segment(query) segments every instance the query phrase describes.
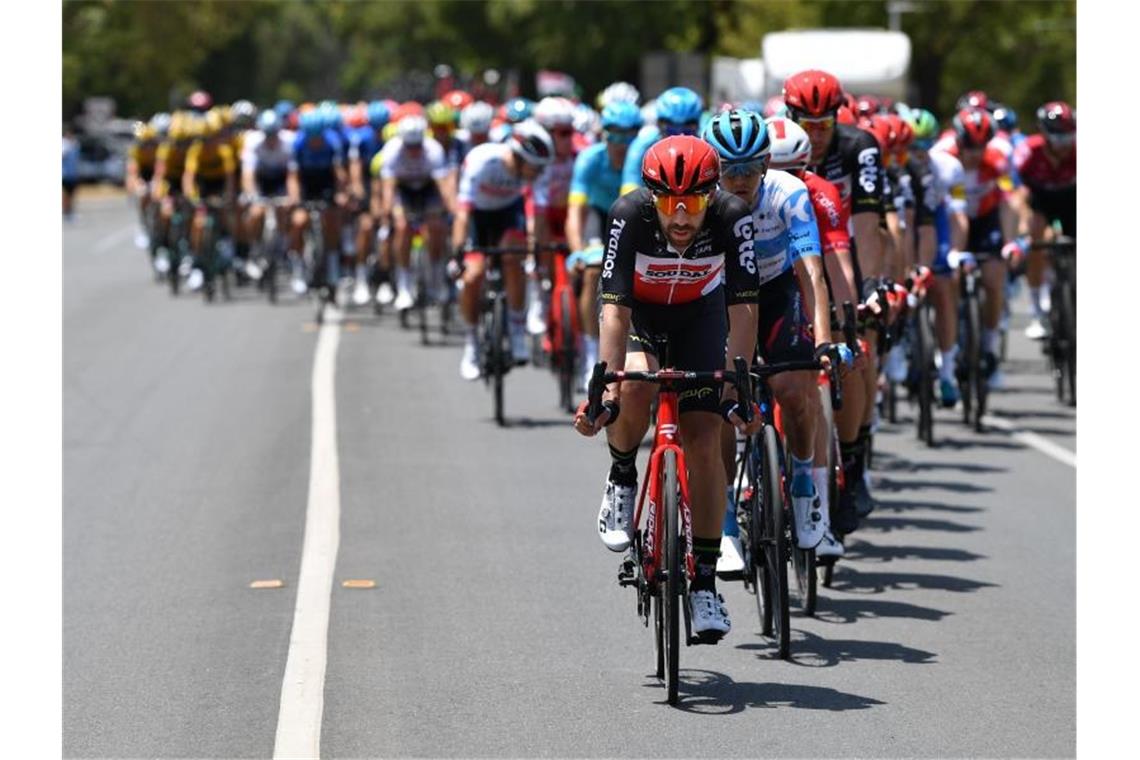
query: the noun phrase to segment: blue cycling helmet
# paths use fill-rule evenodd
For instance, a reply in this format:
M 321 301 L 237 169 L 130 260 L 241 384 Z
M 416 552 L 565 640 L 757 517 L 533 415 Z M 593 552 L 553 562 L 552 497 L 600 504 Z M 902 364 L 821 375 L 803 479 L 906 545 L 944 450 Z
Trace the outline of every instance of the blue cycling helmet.
M 703 139 L 714 147 L 722 160 L 730 163 L 756 161 L 771 154 L 772 145 L 765 122 L 759 113 L 737 109 L 715 115 L 707 125 L 702 135 Z
M 374 129 L 381 129 L 390 121 L 390 113 L 387 105 L 380 101 L 373 101 L 368 105 L 367 112 L 367 118 L 370 126 Z
M 295 109 L 295 104 L 291 101 L 284 99 L 277 101 L 272 110 L 273 110 L 281 120 L 285 120 Z
M 323 127 L 326 129 L 337 129 L 341 127 L 343 122 L 341 114 L 336 104 L 331 101 L 323 101 L 317 110 L 322 120 Z
M 744 111 L 750 111 L 762 115 L 764 111 L 764 104 L 756 100 L 745 100 L 739 104 L 738 109 Z
M 275 110 L 267 109 L 258 116 L 257 122 L 257 126 L 259 130 L 266 134 L 270 134 L 278 132 L 281 126 L 281 118 Z
M 324 130 L 324 119 L 322 113 L 318 110 L 314 109 L 301 114 L 299 124 L 301 131 L 308 136 L 312 137 L 322 134 Z
M 1002 103 L 991 103 L 993 116 L 1000 129 L 1010 132 L 1017 128 L 1018 121 L 1016 112 L 1009 106 Z
M 613 101 L 604 107 L 601 114 L 602 128 L 632 129 L 641 128 L 643 122 L 639 107 L 630 101 Z
M 683 87 L 673 87 L 662 93 L 656 100 L 656 119 L 665 121 L 675 124 L 682 124 L 699 122 L 702 111 L 702 102 L 700 96 L 690 89 Z
M 507 121 L 513 124 L 521 122 L 529 118 L 533 115 L 534 107 L 534 103 L 528 99 L 522 98 L 513 98 L 505 104 L 505 114 Z

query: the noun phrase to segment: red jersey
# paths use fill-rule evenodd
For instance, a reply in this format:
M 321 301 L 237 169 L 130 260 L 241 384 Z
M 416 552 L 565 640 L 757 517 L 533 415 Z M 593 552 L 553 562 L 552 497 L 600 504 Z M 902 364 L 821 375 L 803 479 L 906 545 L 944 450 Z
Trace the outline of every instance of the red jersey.
M 1076 149 L 1075 145 L 1066 157 L 1056 157 L 1048 151 L 1044 135 L 1036 134 L 1027 138 L 1019 145 L 1014 154 L 1014 162 L 1023 183 L 1034 191 L 1056 191 L 1070 188 L 1076 184 Z
M 968 217 L 973 220 L 996 212 L 1005 192 L 1013 188 L 1009 173 L 1009 164 L 1002 152 L 991 143 L 985 148 L 981 161 L 975 170 L 964 169 L 964 174 Z M 945 153 L 961 160 L 956 141 L 946 148 Z
M 815 214 L 819 233 L 821 252 L 824 255 L 850 250 L 850 234 L 848 228 L 849 212 L 843 203 L 839 190 L 835 185 L 810 171 L 804 171 L 801 177 L 808 190 Z

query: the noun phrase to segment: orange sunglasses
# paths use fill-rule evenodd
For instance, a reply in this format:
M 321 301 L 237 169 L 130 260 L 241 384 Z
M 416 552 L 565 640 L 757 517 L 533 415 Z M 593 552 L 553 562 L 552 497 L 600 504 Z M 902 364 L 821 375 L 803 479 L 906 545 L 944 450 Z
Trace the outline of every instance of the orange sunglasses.
M 707 193 L 676 195 L 668 195 L 654 194 L 653 197 L 656 208 L 670 217 L 682 208 L 690 215 L 698 213 L 706 209 L 714 192 L 711 191 Z

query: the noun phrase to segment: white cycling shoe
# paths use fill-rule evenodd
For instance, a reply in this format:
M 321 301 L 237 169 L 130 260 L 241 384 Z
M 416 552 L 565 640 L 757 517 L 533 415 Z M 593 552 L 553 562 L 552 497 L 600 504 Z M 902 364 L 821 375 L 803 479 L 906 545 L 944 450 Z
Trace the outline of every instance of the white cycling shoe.
M 631 542 L 632 529 L 631 524 L 635 507 L 636 487 L 616 484 L 607 479 L 606 485 L 598 516 L 598 527 L 599 535 L 604 545 L 613 552 L 623 552 L 628 548 Z
M 822 541 L 826 527 L 822 518 L 818 494 L 814 493 L 810 496 L 792 496 L 794 518 L 796 531 L 797 547 L 803 550 L 808 550 L 814 548 Z
M 527 317 L 527 332 L 533 335 L 543 335 L 546 331 L 546 317 L 544 304 L 540 295 L 536 294 L 529 306 Z
M 367 283 L 362 280 L 358 280 L 354 288 L 352 300 L 355 306 L 363 306 L 369 303 L 370 297 Z
M 187 279 L 187 288 L 191 291 L 197 291 L 204 285 L 204 275 L 200 269 L 193 269 L 190 273 Z
M 692 620 L 692 632 L 705 643 L 715 643 L 731 630 L 731 623 L 723 596 L 708 590 L 691 591 L 689 597 Z
M 465 344 L 460 366 L 460 374 L 462 379 L 472 381 L 479 379 L 481 372 L 477 346 L 474 342 L 469 341 Z
M 823 539 L 815 549 L 817 558 L 835 557 L 836 558 L 844 556 L 845 552 L 844 545 L 835 538 L 828 528 L 824 533 Z
M 393 303 L 395 299 L 395 294 L 390 283 L 384 282 L 378 286 L 376 296 L 376 302 L 382 306 L 387 306 Z
M 1048 335 L 1048 330 L 1043 322 L 1041 318 L 1033 318 L 1025 330 L 1025 336 L 1032 340 L 1044 340 Z
M 723 535 L 721 539 L 720 552 L 716 567 L 717 575 L 737 575 L 743 572 L 744 565 L 741 542 L 739 536 Z
M 411 309 L 415 303 L 415 299 L 410 290 L 404 288 L 400 288 L 395 300 L 394 307 L 397 311 L 403 311 Z

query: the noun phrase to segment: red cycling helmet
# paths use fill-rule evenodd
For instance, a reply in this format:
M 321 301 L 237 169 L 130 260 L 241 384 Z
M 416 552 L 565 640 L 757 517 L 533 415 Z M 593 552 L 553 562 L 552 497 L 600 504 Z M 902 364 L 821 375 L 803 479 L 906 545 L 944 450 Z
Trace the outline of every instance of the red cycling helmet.
M 811 117 L 825 116 L 834 113 L 843 102 L 843 91 L 837 78 L 829 73 L 818 70 L 807 70 L 790 76 L 785 80 L 782 93 L 789 110 Z
M 683 195 L 707 193 L 714 189 L 719 178 L 719 165 L 718 154 L 710 144 L 693 135 L 675 135 L 656 142 L 648 149 L 642 162 L 641 177 L 649 190 L 658 195 Z
M 982 108 L 966 108 L 959 111 L 953 118 L 953 128 L 959 147 L 984 147 L 994 135 L 994 123 L 989 113 Z
M 452 108 L 457 114 L 474 102 L 473 96 L 466 92 L 461 90 L 451 90 L 444 94 L 441 99 L 446 104 Z
M 853 110 L 846 105 L 841 105 L 837 111 L 837 123 L 839 124 L 856 125 L 856 120 Z
M 1043 104 L 1037 111 L 1037 117 L 1039 128 L 1043 133 L 1054 135 L 1076 133 L 1076 120 L 1071 108 L 1068 104 L 1062 101 L 1054 101 Z
M 872 95 L 862 95 L 857 98 L 854 112 L 858 117 L 869 118 L 881 112 L 881 104 L 879 99 Z
M 889 117 L 884 115 L 874 114 L 868 118 L 866 125 L 861 127 L 872 134 L 876 139 L 879 145 L 881 153 L 885 155 L 890 152 L 894 145 L 894 131 Z
M 959 111 L 969 108 L 989 109 L 989 102 L 988 96 L 984 91 L 978 90 L 973 90 L 966 93 L 961 96 L 956 104 Z
M 857 100 L 855 96 L 849 92 L 843 90 L 842 95 L 843 105 L 850 110 L 853 115 L 857 109 Z
M 408 116 L 424 116 L 424 109 L 423 105 L 416 101 L 407 101 L 398 105 L 390 114 L 390 122 L 395 123 Z
M 886 116 L 890 123 L 894 136 L 892 148 L 898 152 L 907 148 L 913 140 L 914 134 L 913 128 L 909 122 L 897 114 L 892 113 Z

